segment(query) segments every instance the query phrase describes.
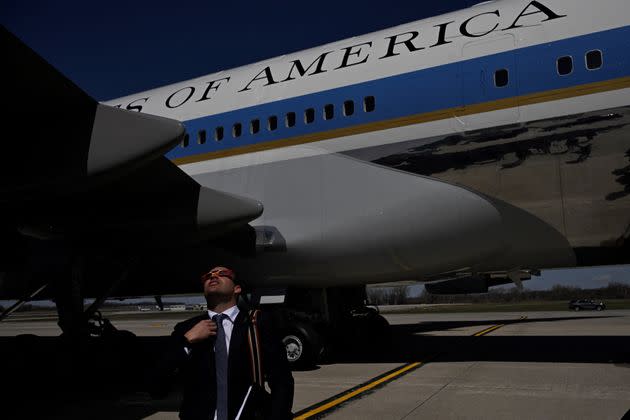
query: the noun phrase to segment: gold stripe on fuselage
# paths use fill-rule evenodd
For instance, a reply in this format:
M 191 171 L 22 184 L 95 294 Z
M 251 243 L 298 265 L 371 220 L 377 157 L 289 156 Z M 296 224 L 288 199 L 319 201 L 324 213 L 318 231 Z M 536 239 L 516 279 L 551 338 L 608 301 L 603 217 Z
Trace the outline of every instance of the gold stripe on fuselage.
M 630 87 L 630 77 L 622 77 L 601 82 L 597 82 L 565 88 L 546 91 L 460 107 L 456 107 L 435 111 L 364 124 L 270 141 L 257 144 L 246 145 L 225 150 L 204 153 L 173 159 L 174 164 L 181 165 L 243 154 L 303 144 L 336 138 L 429 122 L 441 120 L 457 116 L 465 116 L 528 105 L 536 104 L 575 97 L 622 89 Z

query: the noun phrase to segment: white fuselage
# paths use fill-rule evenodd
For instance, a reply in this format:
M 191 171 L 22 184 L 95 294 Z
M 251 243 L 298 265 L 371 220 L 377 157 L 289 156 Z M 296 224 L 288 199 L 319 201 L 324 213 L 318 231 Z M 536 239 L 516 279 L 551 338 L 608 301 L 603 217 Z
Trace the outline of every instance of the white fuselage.
M 423 280 L 454 272 L 486 272 L 528 268 L 562 267 L 585 263 L 586 251 L 629 238 L 630 196 L 612 195 L 619 180 L 611 172 L 628 164 L 624 152 L 629 149 L 630 65 L 627 52 L 630 36 L 630 3 L 625 0 L 609 0 L 596 3 L 584 0 L 501 0 L 275 58 L 106 102 L 124 109 L 177 119 L 185 124 L 188 134 L 183 143 L 166 155 L 202 185 L 260 200 L 266 211 L 251 224 L 261 231 L 278 232 L 286 245 L 284 251 L 263 253 L 255 261 L 265 282 L 287 282 L 348 284 L 407 279 Z

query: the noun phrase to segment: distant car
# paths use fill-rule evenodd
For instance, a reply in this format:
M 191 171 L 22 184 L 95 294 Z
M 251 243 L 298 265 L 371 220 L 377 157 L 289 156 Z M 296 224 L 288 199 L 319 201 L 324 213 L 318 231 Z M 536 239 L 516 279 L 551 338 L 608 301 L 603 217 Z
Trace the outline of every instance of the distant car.
M 606 308 L 605 304 L 601 301 L 597 301 L 590 299 L 581 299 L 579 300 L 573 300 L 569 302 L 569 309 L 577 311 L 584 310 L 595 310 L 600 311 Z

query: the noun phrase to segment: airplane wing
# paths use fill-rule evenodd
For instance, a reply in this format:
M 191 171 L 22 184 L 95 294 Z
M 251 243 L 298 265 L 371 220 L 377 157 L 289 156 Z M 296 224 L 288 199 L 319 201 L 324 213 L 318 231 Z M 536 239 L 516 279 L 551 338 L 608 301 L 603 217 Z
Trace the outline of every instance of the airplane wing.
M 6 104 L 0 161 L 0 246 L 11 250 L 0 263 L 0 273 L 8 271 L 11 266 L 27 258 L 22 254 L 24 240 L 63 241 L 74 249 L 109 248 L 129 253 L 139 249 L 174 248 L 211 238 L 245 226 L 263 212 L 262 204 L 254 200 L 203 187 L 164 157 L 164 153 L 179 143 L 184 135 L 183 125 L 179 121 L 119 109 L 98 103 L 2 26 L 0 36 L 5 59 L 3 65 L 8 88 L 3 99 Z
M 0 203 L 20 201 L 70 194 L 89 188 L 102 179 L 120 177 L 133 168 L 155 159 L 176 145 L 184 133 L 184 128 L 179 122 L 163 118 L 126 111 L 99 104 L 4 28 L 0 32 L 0 37 L 4 54 L 3 74 L 7 88 L 4 98 L 6 106 L 3 111 L 6 123 L 2 133 L 3 147 L 0 169 Z

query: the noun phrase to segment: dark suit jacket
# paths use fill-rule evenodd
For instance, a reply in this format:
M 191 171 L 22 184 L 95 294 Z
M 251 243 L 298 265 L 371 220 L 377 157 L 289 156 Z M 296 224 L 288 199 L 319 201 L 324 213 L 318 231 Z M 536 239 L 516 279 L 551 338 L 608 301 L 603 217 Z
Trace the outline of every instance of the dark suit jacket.
M 178 373 L 183 376 L 184 387 L 183 398 L 180 409 L 180 418 L 185 420 L 194 419 L 212 420 L 216 405 L 216 387 L 214 345 L 215 337 L 190 346 L 191 351 L 189 356 L 183 348 L 187 345 L 184 334 L 201 320 L 208 319 L 208 312 L 177 324 L 174 329 L 164 356 L 158 368 L 158 384 L 168 385 Z M 261 312 L 258 323 L 260 331 L 264 373 L 271 391 L 272 419 L 292 419 L 291 410 L 293 399 L 294 382 L 286 356 L 285 348 L 271 325 L 271 317 Z M 249 387 L 252 383 L 251 366 L 247 336 L 249 321 L 246 311 L 241 309 L 235 321 L 231 337 L 228 359 L 228 415 L 230 420 L 235 418 Z

